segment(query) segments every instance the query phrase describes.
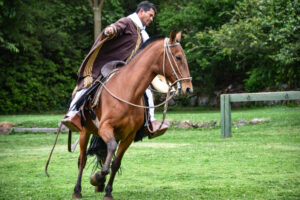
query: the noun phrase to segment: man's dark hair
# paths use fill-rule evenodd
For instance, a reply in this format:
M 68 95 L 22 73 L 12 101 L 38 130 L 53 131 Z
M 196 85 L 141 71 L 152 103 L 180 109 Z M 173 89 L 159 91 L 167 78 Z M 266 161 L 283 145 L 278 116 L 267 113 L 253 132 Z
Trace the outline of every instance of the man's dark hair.
M 136 11 L 137 14 L 140 10 L 141 9 L 143 8 L 145 12 L 146 11 L 147 12 L 148 11 L 152 8 L 156 14 L 157 12 L 157 10 L 154 4 L 148 1 L 142 1 L 142 2 L 138 4 Z

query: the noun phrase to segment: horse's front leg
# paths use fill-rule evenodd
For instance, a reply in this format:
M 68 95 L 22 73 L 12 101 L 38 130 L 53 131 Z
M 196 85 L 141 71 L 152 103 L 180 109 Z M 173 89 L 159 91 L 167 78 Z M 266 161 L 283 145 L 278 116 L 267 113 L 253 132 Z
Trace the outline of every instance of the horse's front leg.
M 73 198 L 77 199 L 82 198 L 81 189 L 81 183 L 83 170 L 85 166 L 87 159 L 86 151 L 88 142 L 89 141 L 89 137 L 90 135 L 86 133 L 85 127 L 80 134 L 80 154 L 78 160 L 78 175 L 77 182 L 74 188 L 74 192 L 72 198 Z
M 113 184 L 115 176 L 121 165 L 121 161 L 125 152 L 128 148 L 134 139 L 135 135 L 136 134 L 133 134 L 125 140 L 120 143 L 116 156 L 112 163 L 111 167 L 112 171 L 110 175 L 110 178 L 107 185 L 105 189 L 106 194 L 105 195 L 104 200 L 113 200 L 112 193 L 113 188 Z
M 101 135 L 104 141 L 107 141 L 107 155 L 104 163 L 100 172 L 98 172 L 91 176 L 90 181 L 91 184 L 95 186 L 96 186 L 96 192 L 102 192 L 104 191 L 106 176 L 109 172 L 111 161 L 116 150 L 118 146 L 118 144 L 115 139 L 113 133 L 113 129 L 111 128 L 108 129 L 107 128 L 105 132 L 103 129 L 100 135 Z

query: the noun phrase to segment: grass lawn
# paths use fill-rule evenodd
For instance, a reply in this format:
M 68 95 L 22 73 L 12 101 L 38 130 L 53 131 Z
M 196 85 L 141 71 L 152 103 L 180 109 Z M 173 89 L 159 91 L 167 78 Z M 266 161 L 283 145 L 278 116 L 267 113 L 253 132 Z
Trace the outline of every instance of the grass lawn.
M 125 154 L 122 164 L 122 171 L 116 177 L 113 194 L 116 200 L 146 200 L 168 199 L 172 200 L 213 199 L 300 199 L 300 107 L 273 106 L 269 107 L 246 109 L 232 109 L 232 122 L 257 118 L 269 119 L 262 124 L 232 127 L 232 138 L 226 139 L 221 138 L 220 127 L 215 127 L 185 130 L 172 128 L 163 136 L 150 140 L 145 138 L 142 142 L 134 143 Z M 55 134 L 29 133 L 21 134 L 0 135 L 0 199 L 71 199 L 77 176 L 77 160 L 79 149 L 72 153 L 67 152 L 67 134 L 60 135 L 49 169 L 50 178 L 47 178 L 44 172 L 44 168 L 54 140 Z M 20 127 L 55 127 L 63 115 L 1 115 L 0 120 L 16 124 L 21 123 Z M 184 111 L 169 111 L 167 119 L 179 121 L 188 120 L 195 122 L 220 121 L 220 110 L 213 110 L 193 109 Z M 84 172 L 82 184 L 83 199 L 103 199 L 103 193 L 94 193 L 94 189 L 89 183 L 89 177 L 93 169 L 91 157 Z M 73 140 L 78 137 L 78 134 L 73 134 Z M 157 118 L 161 117 L 158 113 Z

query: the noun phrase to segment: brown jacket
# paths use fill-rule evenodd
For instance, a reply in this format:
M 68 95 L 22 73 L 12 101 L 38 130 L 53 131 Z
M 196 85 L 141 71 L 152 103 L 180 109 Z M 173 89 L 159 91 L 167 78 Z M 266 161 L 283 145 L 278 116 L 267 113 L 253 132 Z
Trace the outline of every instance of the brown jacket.
M 80 68 L 77 73 L 78 77 L 76 91 L 80 90 L 80 89 L 89 87 L 92 83 L 100 74 L 102 66 L 108 62 L 116 60 L 128 61 L 137 50 L 142 42 L 140 31 L 138 27 L 130 18 L 125 17 L 110 25 L 115 27 L 116 32 L 117 33 L 109 37 L 106 37 L 103 32 L 100 34 L 92 47 L 90 51 L 82 63 Z

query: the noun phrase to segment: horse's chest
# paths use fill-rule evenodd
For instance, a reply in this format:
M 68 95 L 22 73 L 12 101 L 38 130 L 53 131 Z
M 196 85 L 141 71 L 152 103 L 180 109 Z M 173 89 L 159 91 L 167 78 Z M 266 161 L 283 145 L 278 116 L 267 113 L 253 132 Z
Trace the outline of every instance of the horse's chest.
M 144 116 L 143 112 L 139 112 L 137 113 L 129 113 L 122 118 L 119 122 L 115 128 L 116 132 L 115 130 L 116 137 L 126 137 L 130 134 L 132 134 L 138 131 L 141 126 L 143 125 L 144 121 Z

